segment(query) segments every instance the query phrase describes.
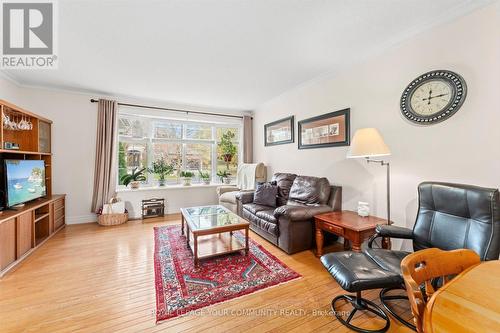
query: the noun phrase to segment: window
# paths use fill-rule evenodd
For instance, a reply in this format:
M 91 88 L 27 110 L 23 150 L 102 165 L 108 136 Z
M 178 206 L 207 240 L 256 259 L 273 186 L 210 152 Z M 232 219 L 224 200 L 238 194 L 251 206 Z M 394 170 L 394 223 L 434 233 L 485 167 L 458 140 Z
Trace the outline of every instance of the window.
M 198 171 L 208 172 L 211 176 L 213 182 L 220 182 L 216 172 L 227 170 L 235 178 L 241 153 L 240 144 L 241 123 L 212 123 L 183 120 L 154 118 L 147 116 L 139 116 L 120 112 L 118 119 L 118 183 L 122 186 L 121 176 L 131 173 L 134 169 L 151 168 L 153 162 L 162 158 L 174 167 L 174 172 L 166 178 L 167 185 L 180 183 L 179 173 L 183 170 L 194 171 L 193 183 L 200 182 Z M 225 135 L 231 141 L 236 149 L 234 155 L 229 158 L 224 155 L 219 144 Z M 153 186 L 158 182 L 158 175 L 146 173 L 146 184 Z

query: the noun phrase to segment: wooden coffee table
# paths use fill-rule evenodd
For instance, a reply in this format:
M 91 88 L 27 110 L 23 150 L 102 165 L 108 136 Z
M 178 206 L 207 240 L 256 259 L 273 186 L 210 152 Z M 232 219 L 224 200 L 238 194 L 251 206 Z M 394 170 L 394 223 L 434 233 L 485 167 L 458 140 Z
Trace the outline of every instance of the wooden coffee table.
M 387 224 L 387 220 L 372 216 L 364 217 L 359 216 L 356 212 L 350 211 L 336 211 L 317 215 L 315 216 L 316 236 L 317 251 L 315 256 L 319 257 L 323 255 L 323 231 L 332 233 L 344 238 L 344 249 L 348 250 L 350 241 L 353 251 L 360 252 L 362 242 L 372 236 L 375 232 L 376 225 L 381 224 Z M 389 239 L 384 239 L 382 243 L 383 248 L 390 248 L 390 244 Z
M 193 252 L 195 266 L 198 266 L 200 259 L 241 251 L 248 255 L 249 247 L 249 222 L 243 219 L 226 208 L 220 205 L 213 205 L 209 206 L 201 206 L 197 207 L 181 208 L 182 220 L 182 234 L 184 234 L 184 227 L 186 227 L 186 238 L 187 244 Z M 242 245 L 233 235 L 233 231 L 245 230 L 245 241 Z M 192 234 L 193 238 L 191 241 L 190 234 Z

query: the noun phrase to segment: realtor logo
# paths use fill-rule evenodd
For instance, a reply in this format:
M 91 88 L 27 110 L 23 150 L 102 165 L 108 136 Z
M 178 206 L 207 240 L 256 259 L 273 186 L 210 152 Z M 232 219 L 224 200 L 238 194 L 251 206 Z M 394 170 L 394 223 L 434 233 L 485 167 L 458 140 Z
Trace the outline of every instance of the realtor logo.
M 5 69 L 56 68 L 55 41 L 55 5 L 54 1 L 47 0 L 43 1 L 32 0 L 28 2 L 23 2 L 15 0 L 4 0 L 2 3 L 2 52 L 1 67 Z

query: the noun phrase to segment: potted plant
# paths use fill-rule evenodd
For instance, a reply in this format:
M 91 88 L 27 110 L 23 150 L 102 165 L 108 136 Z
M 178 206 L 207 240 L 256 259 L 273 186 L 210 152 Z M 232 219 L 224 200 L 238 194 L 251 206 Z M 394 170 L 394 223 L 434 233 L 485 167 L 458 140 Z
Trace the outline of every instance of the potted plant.
M 199 176 L 203 183 L 206 185 L 210 184 L 210 173 L 208 172 L 204 172 L 200 170 L 199 171 Z
M 190 171 L 181 171 L 180 174 L 181 179 L 183 180 L 183 184 L 184 186 L 188 186 L 191 185 L 191 182 L 193 175 L 194 177 L 194 173 Z
M 121 182 L 126 186 L 130 185 L 131 189 L 135 189 L 139 188 L 140 182 L 147 180 L 144 174 L 144 173 L 146 169 L 147 168 L 145 168 L 138 170 L 138 168 L 134 168 L 131 174 L 126 174 L 121 177 Z
M 165 178 L 170 175 L 173 171 L 174 170 L 174 166 L 170 164 L 168 164 L 166 160 L 163 157 L 153 162 L 152 166 L 153 167 L 148 169 L 149 172 L 158 175 L 159 185 L 160 186 L 165 186 Z
M 227 131 L 227 132 L 223 134 L 219 143 L 218 142 L 219 154 L 222 159 L 223 159 L 226 164 L 227 169 L 229 170 L 229 165 L 236 154 L 237 150 L 237 148 L 233 143 L 232 141 L 235 137 L 235 133 L 232 131 Z
M 221 181 L 221 183 L 228 184 L 229 184 L 231 179 L 230 180 L 230 176 L 231 174 L 226 170 L 219 170 L 217 173 L 217 175 Z

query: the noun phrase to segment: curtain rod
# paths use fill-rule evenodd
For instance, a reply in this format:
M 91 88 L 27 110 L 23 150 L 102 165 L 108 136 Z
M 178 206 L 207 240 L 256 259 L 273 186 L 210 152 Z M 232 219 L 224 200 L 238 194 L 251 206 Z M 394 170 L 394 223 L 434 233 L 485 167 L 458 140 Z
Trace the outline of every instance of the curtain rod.
M 160 110 L 170 111 L 175 112 L 179 112 L 189 114 L 189 113 L 196 114 L 215 116 L 226 117 L 234 118 L 243 119 L 243 116 L 231 115 L 215 113 L 189 110 L 179 109 L 168 108 L 152 106 L 140 105 L 136 104 L 122 103 L 118 102 L 117 104 L 121 106 L 125 106 L 132 107 L 149 109 Z M 92 103 L 96 103 L 100 100 L 93 99 L 90 99 L 91 104 Z

